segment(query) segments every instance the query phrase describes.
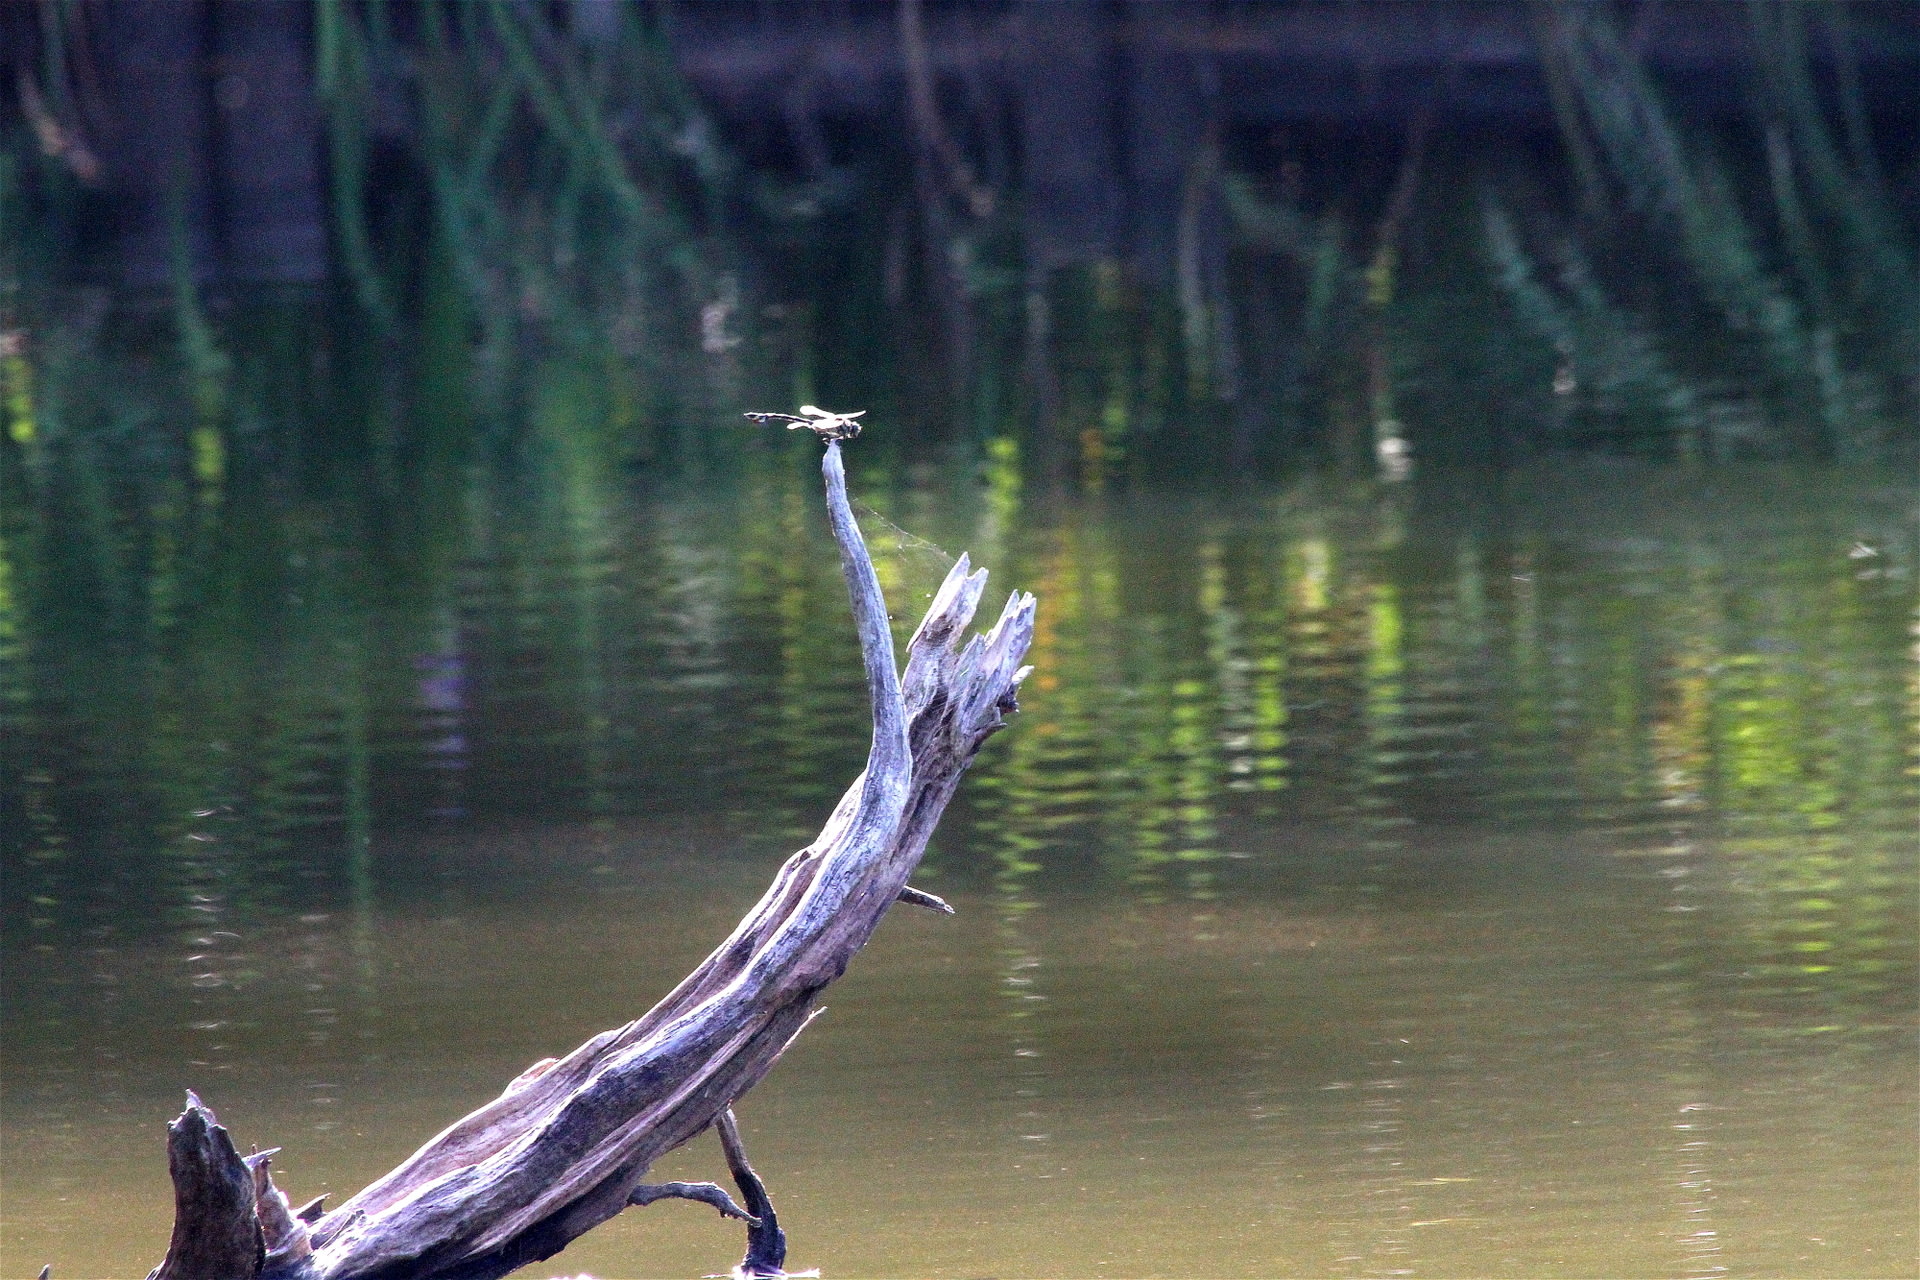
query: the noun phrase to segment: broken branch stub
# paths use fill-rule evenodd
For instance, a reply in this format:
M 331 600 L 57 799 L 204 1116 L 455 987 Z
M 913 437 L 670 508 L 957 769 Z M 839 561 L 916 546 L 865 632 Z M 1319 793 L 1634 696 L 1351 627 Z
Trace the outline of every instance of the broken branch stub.
M 523 1072 L 499 1097 L 448 1127 L 390 1172 L 314 1221 L 289 1213 L 261 1158 L 250 1168 L 196 1098 L 170 1130 L 169 1157 L 177 1191 L 176 1232 L 157 1280 L 399 1280 L 487 1280 L 548 1256 L 624 1208 L 663 1198 L 702 1198 L 726 1211 L 729 1202 L 697 1185 L 648 1186 L 642 1179 L 657 1159 L 723 1119 L 730 1106 L 762 1079 L 810 1018 L 818 991 L 841 975 L 896 900 L 937 903 L 906 884 L 964 770 L 1015 703 L 1033 630 L 1034 598 L 1015 592 L 990 630 L 960 643 L 988 576 L 959 558 L 909 644 L 904 674 L 897 674 L 884 600 L 848 500 L 838 441 L 828 441 L 823 466 L 829 515 L 853 606 L 872 708 L 873 736 L 866 768 L 845 793 L 817 839 L 786 861 L 761 899 L 714 952 L 647 1014 Z M 749 1202 L 746 1213 L 767 1223 L 749 1250 L 748 1271 L 769 1267 L 772 1215 Z M 235 1212 L 241 1185 L 251 1196 L 252 1216 Z M 187 1194 L 203 1184 L 225 1189 L 217 1196 Z
M 166 1258 L 148 1280 L 226 1280 L 235 1275 L 257 1275 L 264 1265 L 267 1248 L 256 1206 L 256 1180 L 254 1172 L 238 1154 L 226 1130 L 191 1091 L 185 1112 L 169 1125 L 168 1147 L 169 1167 L 176 1198 L 175 1223 Z

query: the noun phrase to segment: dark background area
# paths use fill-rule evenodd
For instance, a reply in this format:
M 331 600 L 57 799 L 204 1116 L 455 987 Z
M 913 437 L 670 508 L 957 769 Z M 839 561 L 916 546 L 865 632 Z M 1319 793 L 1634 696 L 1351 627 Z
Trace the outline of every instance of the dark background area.
M 1915 442 L 1920 9 L 1896 3 L 1394 3 L 1029 0 L 1018 2 L 409 3 L 41 0 L 5 9 L 4 187 L 10 329 L 30 330 L 31 299 L 78 287 L 207 304 L 219 315 L 275 286 L 319 287 L 342 306 L 293 343 L 352 344 L 369 321 L 403 359 L 423 318 L 437 314 L 480 349 L 569 343 L 641 388 L 626 454 L 684 464 L 702 449 L 683 423 L 716 410 L 686 366 L 753 357 L 800 398 L 860 398 L 911 420 L 910 447 L 973 449 L 1011 432 L 1030 474 L 1052 487 L 1173 469 L 1217 476 L 1324 463 L 1391 470 L 1407 455 L 1486 463 L 1572 448 L 1682 456 L 1901 457 Z

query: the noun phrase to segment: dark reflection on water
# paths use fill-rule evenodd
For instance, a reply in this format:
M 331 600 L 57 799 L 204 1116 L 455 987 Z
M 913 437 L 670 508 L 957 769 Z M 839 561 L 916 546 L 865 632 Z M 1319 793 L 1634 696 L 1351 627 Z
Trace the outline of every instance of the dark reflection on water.
M 977 768 L 931 853 L 925 881 L 963 906 L 958 921 L 898 920 L 833 1001 L 834 1013 L 745 1107 L 758 1159 L 790 1201 L 797 1262 L 841 1274 L 1910 1274 L 1914 1266 L 1915 554 L 1911 487 L 1899 478 L 1773 469 L 1708 473 L 1588 466 L 1513 476 L 1427 474 L 1405 490 L 1315 481 L 1229 499 L 1110 494 L 1076 503 L 1025 503 L 1012 476 L 854 476 L 901 633 L 960 549 L 1043 602 L 1023 713 Z M 356 539 L 350 503 L 193 494 L 129 527 L 32 505 L 9 517 L 0 607 L 8 804 L 5 1273 L 138 1274 L 164 1247 L 167 1200 L 158 1128 L 191 1084 L 249 1141 L 282 1146 L 294 1196 L 351 1190 L 537 1058 L 638 1013 L 718 937 L 860 765 L 866 725 L 839 575 L 801 456 L 770 453 L 725 493 L 649 492 L 575 459 L 530 477 L 477 465 L 438 483 L 428 537 Z M 669 1205 L 599 1232 L 561 1262 L 604 1275 L 705 1273 L 731 1259 L 734 1233 Z M 712 1173 L 701 1146 L 674 1165 Z

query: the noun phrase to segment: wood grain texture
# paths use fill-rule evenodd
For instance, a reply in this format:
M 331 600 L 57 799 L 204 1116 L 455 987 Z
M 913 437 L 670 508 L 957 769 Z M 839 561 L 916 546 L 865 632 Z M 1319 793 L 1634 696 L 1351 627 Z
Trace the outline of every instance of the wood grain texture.
M 1014 703 L 1033 629 L 1034 597 L 1015 592 L 988 633 L 962 640 L 987 578 L 960 557 L 909 644 L 904 675 L 898 674 L 884 599 L 848 500 L 839 442 L 827 443 L 823 465 L 828 511 L 857 625 L 874 728 L 866 768 L 843 796 L 816 840 L 786 860 L 763 896 L 719 946 L 652 1010 L 520 1075 L 494 1100 L 435 1135 L 400 1165 L 309 1225 L 290 1213 L 264 1167 L 250 1171 L 227 1142 L 181 1141 L 175 1186 L 226 1185 L 237 1161 L 250 1191 L 258 1174 L 254 1231 L 268 1223 L 262 1263 L 222 1275 L 273 1280 L 484 1280 L 546 1257 L 631 1204 L 653 1199 L 642 1180 L 655 1161 L 710 1126 L 767 1074 L 812 1015 L 818 992 L 842 974 L 902 892 L 961 776 Z M 182 1194 L 175 1243 L 232 1206 Z M 212 1117 L 194 1100 L 175 1127 L 196 1134 Z M 181 1269 L 163 1279 L 211 1274 Z

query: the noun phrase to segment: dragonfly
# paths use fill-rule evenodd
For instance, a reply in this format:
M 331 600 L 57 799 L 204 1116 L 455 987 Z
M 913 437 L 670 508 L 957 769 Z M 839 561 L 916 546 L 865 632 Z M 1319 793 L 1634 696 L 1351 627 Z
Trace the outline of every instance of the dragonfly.
M 777 413 L 748 412 L 742 416 L 757 423 L 784 422 L 789 430 L 803 428 L 811 430 L 824 442 L 851 440 L 860 434 L 863 425 L 856 421 L 868 411 L 863 410 L 846 413 L 836 413 L 824 410 L 812 405 L 802 405 L 799 416 Z

